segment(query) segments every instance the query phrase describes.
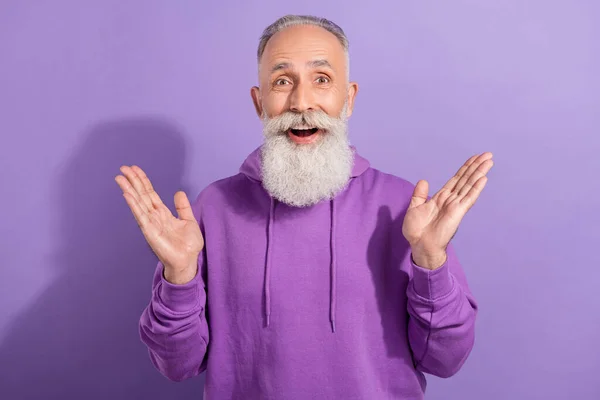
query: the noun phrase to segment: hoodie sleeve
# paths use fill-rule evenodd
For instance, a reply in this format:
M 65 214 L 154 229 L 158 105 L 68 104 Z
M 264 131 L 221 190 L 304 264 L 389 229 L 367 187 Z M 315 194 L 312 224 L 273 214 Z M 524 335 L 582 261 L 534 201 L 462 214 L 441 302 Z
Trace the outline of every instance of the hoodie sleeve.
M 206 295 L 205 286 L 205 252 L 202 251 L 199 258 L 197 274 L 192 281 L 182 285 L 172 284 L 165 279 L 163 273 L 164 267 L 159 261 L 154 275 L 151 298 L 150 302 L 143 312 L 139 322 L 139 331 L 142 342 L 147 346 L 152 364 L 168 379 L 179 382 L 197 375 L 204 371 L 206 367 L 206 355 L 209 338 L 208 325 L 205 316 Z
M 408 335 L 416 367 L 419 371 L 443 378 L 449 377 L 457 373 L 467 359 L 474 345 L 474 333 L 477 305 L 468 287 L 465 275 L 458 260 L 451 244 L 447 248 L 447 259 L 444 265 L 433 271 L 419 267 L 411 260 L 412 276 L 407 289 L 409 321 L 408 328 Z

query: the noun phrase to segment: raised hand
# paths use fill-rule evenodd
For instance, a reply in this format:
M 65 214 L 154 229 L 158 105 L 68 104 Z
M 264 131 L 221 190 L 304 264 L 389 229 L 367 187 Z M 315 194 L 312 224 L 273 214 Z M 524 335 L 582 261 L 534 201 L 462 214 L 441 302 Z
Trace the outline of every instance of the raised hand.
M 137 166 L 123 166 L 119 169 L 123 175 L 116 175 L 115 180 L 123 192 L 124 197 L 132 212 L 146 240 L 165 268 L 164 274 L 166 279 L 172 283 L 179 284 L 184 284 L 193 279 L 196 274 L 198 257 L 205 244 L 198 223 L 193 214 L 188 198 L 184 192 L 178 191 L 174 197 L 175 206 L 179 218 L 175 217 L 163 203 L 143 170 Z
M 456 232 L 463 217 L 474 204 L 487 183 L 487 174 L 493 165 L 492 153 L 487 152 L 480 155 L 475 155 L 468 159 L 453 177 L 433 196 L 428 201 L 428 181 L 420 180 L 416 186 L 403 223 L 403 233 L 411 247 L 412 255 L 416 264 L 425 268 L 432 269 L 438 268 L 445 262 L 447 246 Z

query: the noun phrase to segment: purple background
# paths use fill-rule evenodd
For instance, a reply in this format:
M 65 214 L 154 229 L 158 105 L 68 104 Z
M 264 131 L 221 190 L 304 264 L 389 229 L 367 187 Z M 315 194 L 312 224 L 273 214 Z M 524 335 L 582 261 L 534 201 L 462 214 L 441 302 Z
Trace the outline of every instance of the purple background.
M 74 1 L 30 2 L 3 0 L 0 6 L 0 168 L 2 195 L 0 230 L 0 399 L 200 399 L 203 377 L 178 384 L 167 381 L 152 366 L 137 333 L 138 318 L 148 300 L 155 261 L 113 180 L 120 165 L 137 163 L 146 169 L 164 200 L 172 207 L 172 194 L 182 188 L 192 197 L 214 180 L 236 173 L 241 162 L 261 141 L 260 123 L 254 113 L 248 90 L 256 81 L 255 51 L 261 30 L 284 13 L 313 13 L 332 18 L 345 29 L 351 40 L 351 76 L 361 85 L 350 127 L 353 144 L 378 168 L 412 180 L 427 179 L 436 191 L 472 153 L 494 151 L 496 163 L 482 197 L 464 220 L 454 242 L 480 307 L 475 349 L 462 370 L 450 380 L 430 378 L 427 399 L 600 399 L 599 201 L 600 141 L 599 27 L 600 11 L 597 1 L 537 1 L 339 2 L 305 1 L 299 7 L 280 1 Z

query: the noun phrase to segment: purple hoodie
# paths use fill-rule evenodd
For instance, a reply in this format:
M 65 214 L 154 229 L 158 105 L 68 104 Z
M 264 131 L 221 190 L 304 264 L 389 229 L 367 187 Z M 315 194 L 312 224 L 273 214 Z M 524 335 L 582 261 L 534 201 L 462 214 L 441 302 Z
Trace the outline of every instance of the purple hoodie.
M 206 371 L 204 399 L 302 399 L 423 399 L 426 383 L 424 373 L 446 378 L 461 369 L 474 344 L 474 329 L 477 307 L 452 245 L 447 248 L 447 263 L 432 272 L 412 263 L 410 248 L 402 233 L 403 218 L 415 186 L 405 180 L 372 168 L 369 162 L 356 153 L 352 176 L 347 188 L 331 201 L 324 201 L 308 208 L 294 208 L 273 199 L 261 186 L 260 147 L 246 159 L 237 175 L 215 182 L 202 191 L 192 205 L 205 239 L 205 247 L 199 258 L 199 274 L 185 285 L 171 284 L 164 279 L 160 262 L 155 271 L 151 301 L 140 318 L 140 333 L 155 367 L 170 380 L 181 381 Z

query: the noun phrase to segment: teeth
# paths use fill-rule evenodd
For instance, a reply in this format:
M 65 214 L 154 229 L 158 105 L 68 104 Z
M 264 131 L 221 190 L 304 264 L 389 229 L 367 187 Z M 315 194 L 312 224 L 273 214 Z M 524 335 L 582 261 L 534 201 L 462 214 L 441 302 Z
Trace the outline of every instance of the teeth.
M 316 127 L 305 126 L 304 125 L 300 126 L 293 127 L 290 129 L 301 130 L 309 130 L 314 128 Z

